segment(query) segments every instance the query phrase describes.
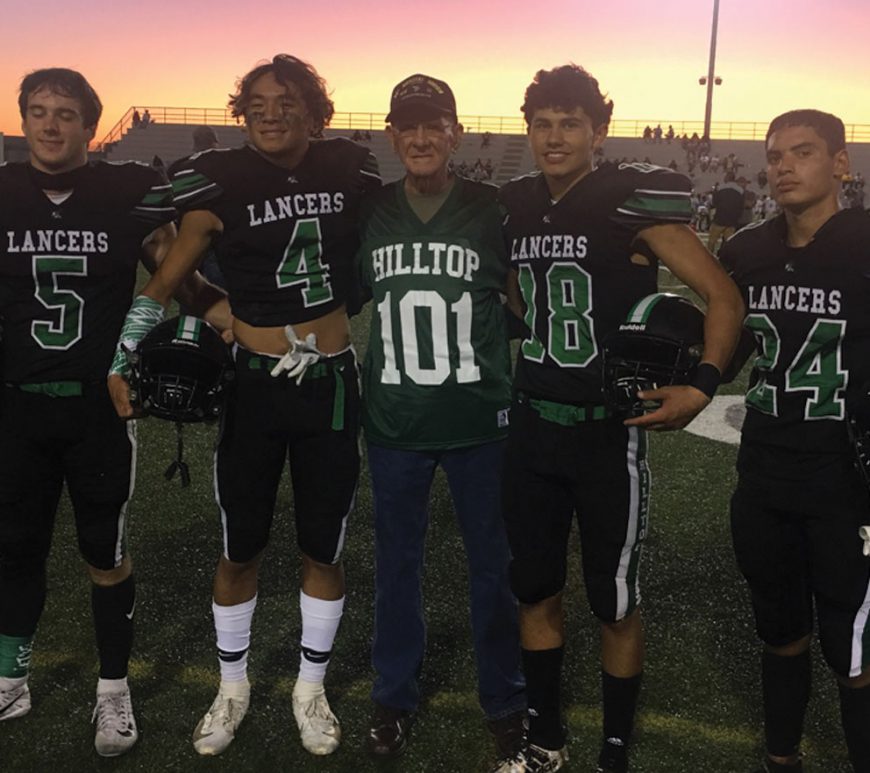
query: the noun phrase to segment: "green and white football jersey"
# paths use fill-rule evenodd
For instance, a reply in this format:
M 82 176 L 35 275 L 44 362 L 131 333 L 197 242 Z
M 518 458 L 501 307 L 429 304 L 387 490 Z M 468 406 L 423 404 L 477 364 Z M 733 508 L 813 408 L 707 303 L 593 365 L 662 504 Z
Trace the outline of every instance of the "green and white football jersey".
M 369 344 L 363 371 L 363 426 L 369 442 L 394 448 L 425 450 L 459 448 L 496 440 L 506 435 L 510 397 L 510 359 L 501 295 L 507 276 L 507 259 L 500 227 L 502 218 L 495 187 L 458 178 L 443 205 L 427 223 L 422 222 L 410 206 L 401 181 L 387 186 L 370 198 L 364 217 L 360 263 L 361 281 L 372 292 L 373 304 Z

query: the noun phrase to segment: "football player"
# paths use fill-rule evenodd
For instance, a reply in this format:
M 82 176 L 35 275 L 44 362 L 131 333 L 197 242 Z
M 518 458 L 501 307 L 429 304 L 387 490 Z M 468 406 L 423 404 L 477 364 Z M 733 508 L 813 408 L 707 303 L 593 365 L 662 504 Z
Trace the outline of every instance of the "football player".
M 690 182 L 678 173 L 644 164 L 595 164 L 595 152 L 606 138 L 612 107 L 591 75 L 574 64 L 539 72 L 526 92 L 523 107 L 531 150 L 540 171 L 509 182 L 501 192 L 508 214 L 505 228 L 512 267 L 508 301 L 529 327 L 519 353 L 505 467 L 505 516 L 512 555 L 510 582 L 520 602 L 520 631 L 529 707 L 528 746 L 496 768 L 501 773 L 560 770 L 568 756 L 559 700 L 564 640 L 562 605 L 567 539 L 575 513 L 580 531 L 584 574 L 590 607 L 601 623 L 601 653 L 604 724 L 598 771 L 624 771 L 641 677 L 644 647 L 639 605 L 638 565 L 647 528 L 649 483 L 645 431 L 680 429 L 710 402 L 736 341 L 744 308 L 735 286 L 686 225 L 691 219 Z M 614 414 L 603 402 L 599 343 L 625 319 L 628 311 L 640 299 L 656 291 L 658 259 L 707 303 L 704 355 L 693 384 L 640 392 L 641 399 L 661 404 L 655 411 L 630 419 Z
M 203 125 L 195 128 L 192 133 L 193 154 L 197 154 L 207 150 L 218 148 L 220 144 L 215 130 L 212 126 Z M 225 280 L 218 266 L 212 249 L 208 249 L 200 263 L 199 268 L 200 273 L 212 284 L 220 288 L 225 289 Z M 171 181 L 177 171 L 185 168 L 189 163 L 189 156 L 175 160 L 167 169 L 167 175 Z M 186 314 L 189 310 L 183 307 L 178 311 L 182 314 Z
M 815 610 L 823 656 L 839 680 L 841 712 L 849 754 L 855 771 L 870 772 L 870 545 L 859 533 L 870 521 L 870 497 L 853 462 L 847 428 L 850 406 L 866 392 L 870 371 L 870 218 L 863 209 L 839 209 L 840 179 L 850 171 L 843 123 L 835 116 L 815 110 L 795 110 L 773 119 L 766 135 L 767 172 L 771 193 L 783 213 L 739 232 L 722 247 L 721 258 L 742 291 L 748 309 L 745 324 L 756 337 L 759 352 L 752 372 L 738 460 L 738 485 L 731 502 L 732 535 L 738 564 L 748 583 L 759 637 L 764 645 L 760 657 L 768 771 L 802 771 L 800 740 L 810 689 L 810 645 Z
M 387 133 L 405 169 L 404 179 L 383 188 L 367 203 L 360 254 L 363 284 L 372 292 L 374 307 L 363 375 L 363 420 L 374 499 L 376 560 L 376 603 L 373 663 L 377 675 L 372 694 L 375 705 L 368 740 L 369 751 L 383 757 L 402 752 L 419 702 L 418 678 L 424 657 L 425 633 L 421 584 L 430 487 L 439 464 L 446 473 L 466 550 L 480 702 L 502 757 L 508 755 L 521 738 L 526 705 L 520 668 L 516 605 L 507 578 L 509 555 L 501 512 L 500 478 L 510 396 L 510 359 L 500 292 L 506 287 L 507 267 L 496 188 L 452 175 L 447 164 L 463 138 L 453 94 L 447 83 L 419 73 L 402 80 L 392 91 Z
M 249 705 L 247 655 L 257 594 L 259 560 L 268 541 L 277 491 L 285 460 L 289 459 L 302 564 L 300 673 L 291 699 L 303 746 L 314 755 L 329 754 L 338 747 L 341 728 L 326 699 L 323 682 L 344 605 L 344 575 L 340 560 L 348 516 L 353 506 L 359 470 L 357 365 L 350 343 L 346 303 L 351 292 L 360 203 L 367 192 L 381 185 L 372 153 L 346 139 L 316 140 L 334 112 L 323 80 L 308 63 L 282 53 L 241 77 L 230 103 L 234 116 L 243 118 L 250 144 L 240 149 L 212 150 L 195 156 L 172 177 L 174 200 L 182 215 L 179 236 L 163 265 L 131 307 L 122 336 L 131 346 L 162 318 L 163 308 L 177 284 L 192 271 L 211 244 L 227 284 L 233 316 L 237 377 L 223 420 L 215 462 L 215 488 L 223 529 L 223 551 L 215 573 L 213 606 L 221 679 L 218 695 L 194 731 L 193 742 L 199 754 L 216 755 L 228 747 Z M 110 383 L 119 414 L 131 416 L 121 348 Z
M 33 638 L 46 596 L 46 566 L 57 505 L 65 481 L 71 498 L 80 548 L 92 582 L 92 603 L 100 665 L 94 720 L 96 724 L 95 748 L 101 756 L 125 753 L 137 740 L 137 731 L 126 678 L 132 642 L 135 598 L 131 559 L 126 546 L 127 504 L 131 494 L 136 445 L 135 426 L 117 419 L 104 381 L 132 294 L 140 260 L 153 271 L 175 233 L 170 188 L 164 177 L 138 163 L 88 163 L 87 151 L 103 108 L 96 92 L 79 72 L 55 67 L 30 73 L 21 82 L 19 104 L 30 161 L 0 166 L 0 306 L 5 354 L 0 425 L 0 721 L 24 715 L 31 709 L 28 673 Z

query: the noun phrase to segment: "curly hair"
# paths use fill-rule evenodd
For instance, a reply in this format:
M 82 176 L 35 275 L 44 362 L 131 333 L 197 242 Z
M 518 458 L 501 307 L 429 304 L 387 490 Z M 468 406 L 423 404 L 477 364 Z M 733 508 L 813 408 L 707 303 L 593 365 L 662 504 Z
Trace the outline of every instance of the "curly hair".
M 548 70 L 539 70 L 525 92 L 525 100 L 521 109 L 529 127 L 535 112 L 540 109 L 553 108 L 569 112 L 579 107 L 589 116 L 593 129 L 609 125 L 614 103 L 600 91 L 598 81 L 583 68 L 575 64 L 571 63 Z
M 47 89 L 56 94 L 78 100 L 81 109 L 84 128 L 96 128 L 102 113 L 102 103 L 96 92 L 80 72 L 65 68 L 46 68 L 31 72 L 23 78 L 20 87 L 18 101 L 20 113 L 23 119 L 26 115 L 28 98 L 37 91 Z
M 323 129 L 328 125 L 334 113 L 334 105 L 329 96 L 326 82 L 317 72 L 313 66 L 302 60 L 287 54 L 278 54 L 270 61 L 264 61 L 236 81 L 236 94 L 231 94 L 228 105 L 235 119 L 244 116 L 250 102 L 252 85 L 258 78 L 270 72 L 282 86 L 294 85 L 299 89 L 312 122 L 312 136 L 318 137 L 322 136 Z

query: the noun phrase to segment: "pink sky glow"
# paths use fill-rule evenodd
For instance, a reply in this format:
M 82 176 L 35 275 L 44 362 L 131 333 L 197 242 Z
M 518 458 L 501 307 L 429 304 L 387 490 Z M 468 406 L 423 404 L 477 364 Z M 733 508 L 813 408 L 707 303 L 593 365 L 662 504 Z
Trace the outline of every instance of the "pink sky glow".
M 82 71 L 105 102 L 97 139 L 102 138 L 131 105 L 223 107 L 236 79 L 261 59 L 284 51 L 311 61 L 330 84 L 338 112 L 386 112 L 391 86 L 410 73 L 423 72 L 445 79 L 453 86 L 461 114 L 517 116 L 524 89 L 537 69 L 572 61 L 587 67 L 615 101 L 615 119 L 703 120 L 705 91 L 696 80 L 706 72 L 713 0 L 518 1 L 384 0 L 376 4 L 342 0 L 326 3 L 262 0 L 250 6 L 227 0 L 155 0 L 76 3 L 72 0 L 44 0 L 40 4 L 14 3 L 4 8 L 4 43 L 0 50 L 0 133 L 21 134 L 16 101 L 19 82 L 24 73 L 44 66 L 66 66 Z M 863 48 L 870 40 L 870 4 L 865 0 L 721 0 L 717 71 L 725 83 L 716 89 L 713 121 L 765 121 L 788 108 L 815 107 L 839 114 L 846 123 L 870 124 L 870 102 L 864 80 Z

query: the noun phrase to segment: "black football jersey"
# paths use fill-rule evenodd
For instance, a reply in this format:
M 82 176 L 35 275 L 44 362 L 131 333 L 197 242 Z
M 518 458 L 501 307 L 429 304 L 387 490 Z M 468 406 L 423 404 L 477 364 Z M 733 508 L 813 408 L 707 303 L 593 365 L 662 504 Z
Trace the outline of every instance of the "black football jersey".
M 743 428 L 743 441 L 809 454 L 849 452 L 844 413 L 848 394 L 870 379 L 870 215 L 860 208 L 840 211 L 822 226 L 808 246 L 792 249 L 786 242 L 786 223 L 783 215 L 741 230 L 724 245 L 719 258 L 741 289 L 747 309 L 746 326 L 755 334 L 758 350 L 746 399 L 747 414 Z
M 652 225 L 670 223 L 687 223 L 691 220 L 690 183 L 686 177 L 666 169 L 645 164 L 604 164 L 587 174 L 560 199 L 553 203 L 543 174 L 537 173 L 515 179 L 503 187 L 500 196 L 508 212 L 504 228 L 512 268 L 517 271 L 520 290 L 526 307 L 525 321 L 532 335 L 521 343 L 514 387 L 532 396 L 568 403 L 599 403 L 603 402 L 600 354 L 602 339 L 622 323 L 632 306 L 641 298 L 657 290 L 657 261 L 648 259 L 646 266 L 631 261 L 632 255 L 647 248 L 636 243 L 637 232 Z
M 5 356 L 4 381 L 14 383 L 38 383 L 63 380 L 102 381 L 106 377 L 126 313 L 132 298 L 144 239 L 158 227 L 173 220 L 175 212 L 171 202 L 171 189 L 163 175 L 143 164 L 133 162 L 115 163 L 98 161 L 77 172 L 75 188 L 65 200 L 54 204 L 34 180 L 29 162 L 0 165 L 0 310 Z
M 251 147 L 209 150 L 191 157 L 172 177 L 174 200 L 179 211 L 209 210 L 223 222 L 223 231 L 213 243 L 220 269 L 225 276 L 230 303 L 236 317 L 253 326 L 276 326 L 318 319 L 346 302 L 354 279 L 353 262 L 359 243 L 358 222 L 360 202 L 367 191 L 381 186 L 375 159 L 368 149 L 342 138 L 313 141 L 302 161 L 292 171 L 272 163 Z

